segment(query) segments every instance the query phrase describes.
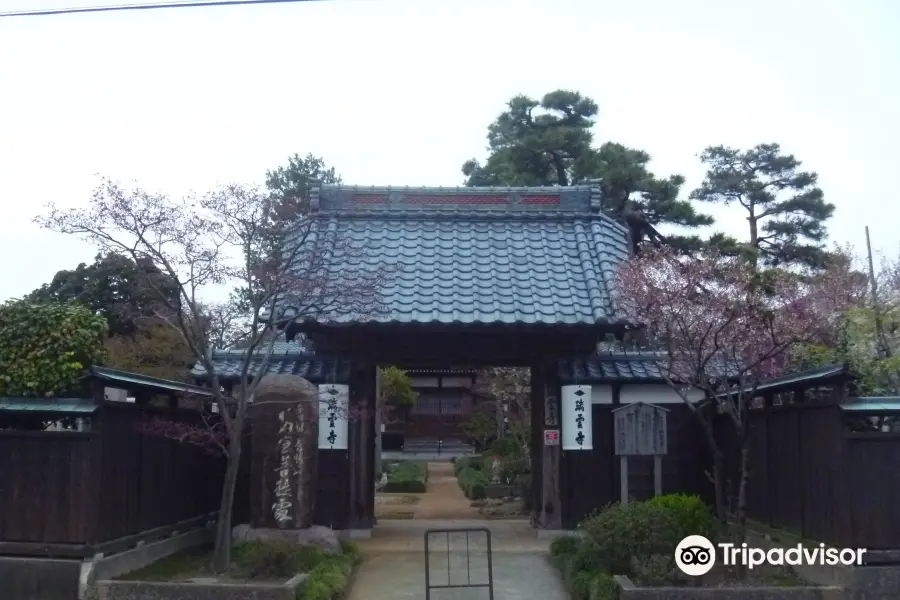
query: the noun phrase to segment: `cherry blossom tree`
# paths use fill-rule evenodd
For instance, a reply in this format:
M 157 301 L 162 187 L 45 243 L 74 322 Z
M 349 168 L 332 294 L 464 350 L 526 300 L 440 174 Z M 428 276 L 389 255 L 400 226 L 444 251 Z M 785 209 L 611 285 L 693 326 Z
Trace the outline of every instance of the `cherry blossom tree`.
M 207 371 L 218 421 L 204 431 L 161 423 L 148 423 L 148 429 L 223 452 L 227 458 L 215 543 L 213 569 L 223 573 L 230 564 L 232 511 L 243 437 L 252 398 L 265 371 L 280 329 L 290 321 L 312 319 L 326 323 L 343 315 L 370 317 L 383 310 L 379 292 L 391 270 L 380 264 L 369 270 L 347 269 L 343 265 L 365 264 L 366 246 L 352 243 L 329 230 L 322 234 L 314 214 L 283 215 L 283 207 L 273 195 L 251 186 L 229 185 L 203 195 L 177 198 L 136 188 L 128 189 L 111 179 L 102 179 L 86 208 L 59 209 L 51 204 L 35 221 L 47 229 L 84 238 L 106 252 L 121 253 L 138 263 L 148 262 L 175 284 L 177 292 L 174 296 L 149 277 L 142 283 L 158 297 L 160 308 L 156 316 L 180 334 L 195 359 Z M 214 337 L 210 330 L 225 325 L 227 341 L 240 340 L 243 351 L 239 382 L 226 398 L 212 355 Z M 243 318 L 232 310 L 202 299 L 214 287 L 231 287 L 242 309 Z M 240 322 L 238 333 L 227 329 Z
M 709 251 L 690 257 L 680 256 L 667 247 L 648 249 L 620 266 L 617 279 L 617 302 L 630 321 L 644 326 L 649 338 L 661 353 L 661 370 L 666 381 L 698 417 L 714 459 L 715 510 L 724 524 L 729 516 L 725 490 L 724 453 L 713 431 L 711 408 L 728 419 L 741 455 L 736 505 L 731 516 L 737 525 L 736 535 L 742 540 L 745 532 L 747 487 L 749 482 L 748 411 L 761 381 L 782 374 L 791 350 L 800 345 L 832 338 L 847 311 L 858 304 L 865 290 L 848 257 L 839 253 L 820 274 L 802 275 L 786 270 L 759 270 L 748 261 Z M 704 393 L 706 402 L 696 402 L 696 389 Z

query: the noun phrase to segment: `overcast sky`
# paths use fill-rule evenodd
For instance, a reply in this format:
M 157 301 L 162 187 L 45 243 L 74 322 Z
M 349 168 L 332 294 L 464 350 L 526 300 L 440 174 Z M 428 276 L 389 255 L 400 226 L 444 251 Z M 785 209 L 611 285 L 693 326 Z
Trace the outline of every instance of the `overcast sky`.
M 0 300 L 24 294 L 50 280 L 56 271 L 91 260 L 96 251 L 84 242 L 41 230 L 30 221 L 47 201 L 73 206 L 86 203 L 100 173 L 177 194 L 233 181 L 262 182 L 266 170 L 282 164 L 290 154 L 311 152 L 325 158 L 352 185 L 460 185 L 464 160 L 485 155 L 486 128 L 510 97 L 520 92 L 535 96 L 560 88 L 579 90 L 599 102 L 596 141 L 615 141 L 649 151 L 655 173 L 686 175 L 685 195 L 703 179 L 697 153 L 712 143 L 744 147 L 776 141 L 818 173 L 827 199 L 838 207 L 829 229 L 836 240 L 864 247 L 864 225 L 872 227 L 873 245 L 894 254 L 900 244 L 900 196 L 895 188 L 900 164 L 900 6 L 896 0 L 761 0 L 749 1 L 651 0 L 495 0 L 443 1 L 336 0 L 323 2 L 0 19 Z M 0 11 L 98 4 L 104 1 L 0 0 Z M 747 223 L 736 213 L 724 213 L 719 227 L 744 237 Z

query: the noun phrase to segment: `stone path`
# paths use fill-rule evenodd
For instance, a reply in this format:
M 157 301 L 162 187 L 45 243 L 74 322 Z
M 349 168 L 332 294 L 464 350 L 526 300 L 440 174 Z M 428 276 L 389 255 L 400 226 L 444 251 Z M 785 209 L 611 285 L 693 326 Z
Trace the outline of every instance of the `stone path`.
M 459 489 L 452 471 L 452 465 L 431 462 L 429 466 L 429 486 L 417 508 L 415 520 L 380 520 L 371 538 L 358 542 L 365 556 L 347 600 L 425 600 L 425 531 L 432 529 L 487 528 L 491 533 L 495 600 L 569 600 L 556 572 L 546 560 L 549 539 L 539 539 L 526 520 L 489 521 L 477 519 L 477 510 L 471 508 Z M 445 534 L 432 534 L 430 542 L 429 573 L 433 584 L 487 583 L 486 537 L 484 533 L 470 533 L 467 540 L 465 534 L 453 533 L 449 537 Z M 431 600 L 488 600 L 487 588 L 433 589 Z
M 414 519 L 477 519 L 479 516 L 477 508 L 472 507 L 460 488 L 454 474 L 454 465 L 448 462 L 429 462 L 428 467 L 428 477 L 427 490 L 415 508 Z

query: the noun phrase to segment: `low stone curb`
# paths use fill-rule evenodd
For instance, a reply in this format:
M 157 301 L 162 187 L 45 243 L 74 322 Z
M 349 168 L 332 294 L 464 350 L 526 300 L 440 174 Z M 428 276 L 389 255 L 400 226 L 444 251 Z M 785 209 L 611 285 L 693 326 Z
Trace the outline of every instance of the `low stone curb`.
M 199 583 L 177 582 L 151 582 L 106 580 L 97 582 L 98 600 L 296 600 L 297 590 L 305 581 L 307 574 L 299 574 L 282 584 L 240 582 L 242 583 L 223 583 L 217 582 Z
M 843 588 L 834 586 L 822 587 L 805 586 L 787 587 L 712 587 L 708 588 L 672 587 L 643 588 L 635 585 L 627 576 L 618 575 L 613 577 L 619 587 L 619 600 L 843 600 Z

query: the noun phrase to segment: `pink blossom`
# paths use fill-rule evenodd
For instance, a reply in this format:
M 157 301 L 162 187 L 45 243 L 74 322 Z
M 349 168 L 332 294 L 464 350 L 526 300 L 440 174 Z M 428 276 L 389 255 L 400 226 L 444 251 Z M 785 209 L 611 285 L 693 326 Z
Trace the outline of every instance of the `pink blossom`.
M 727 364 L 732 381 L 738 380 L 744 385 L 784 373 L 788 351 L 794 346 L 833 338 L 845 312 L 859 302 L 865 291 L 858 274 L 852 271 L 849 260 L 839 257 L 821 274 L 806 276 L 783 270 L 757 271 L 745 260 L 708 251 L 692 257 L 678 256 L 670 248 L 650 248 L 621 265 L 618 273 L 616 302 L 629 320 L 646 326 L 650 339 L 665 353 L 665 375 L 672 381 L 705 389 L 728 389 L 723 376 Z

